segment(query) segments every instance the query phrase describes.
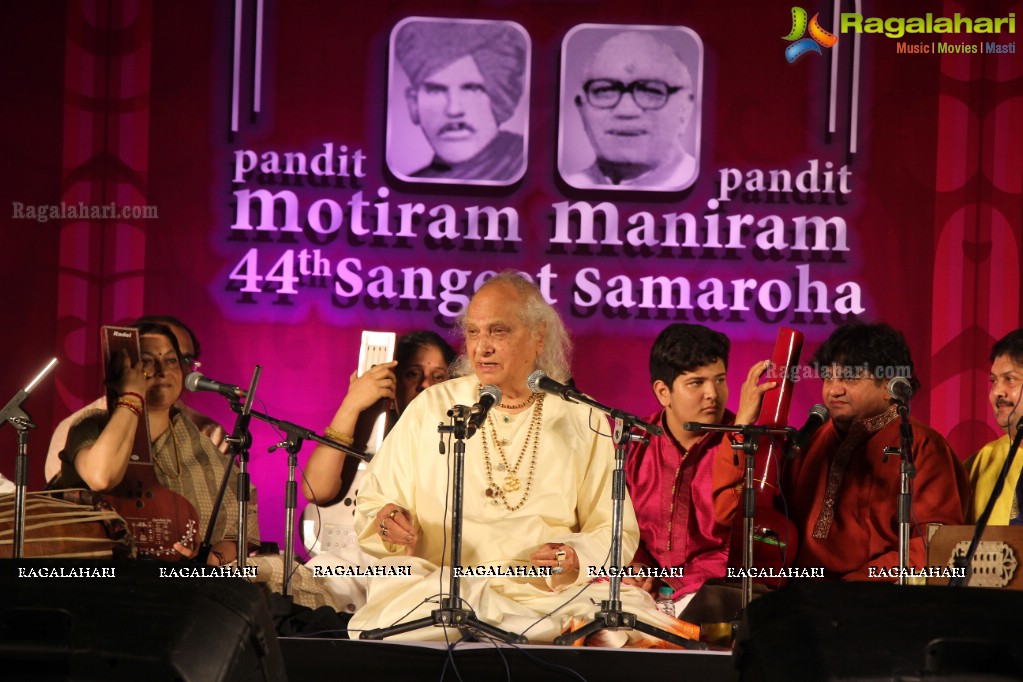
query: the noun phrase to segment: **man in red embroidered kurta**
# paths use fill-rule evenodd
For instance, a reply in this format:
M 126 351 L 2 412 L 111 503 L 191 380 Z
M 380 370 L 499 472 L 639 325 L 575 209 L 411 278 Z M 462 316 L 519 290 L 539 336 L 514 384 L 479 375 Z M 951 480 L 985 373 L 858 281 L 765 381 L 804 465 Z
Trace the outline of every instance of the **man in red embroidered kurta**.
M 899 445 L 900 421 L 894 405 L 881 414 L 865 420 L 854 420 L 843 435 L 831 421 L 817 434 L 805 456 L 790 462 L 783 476 L 783 484 L 792 516 L 802 537 L 795 565 L 805 567 L 824 567 L 826 577 L 857 580 L 873 577 L 898 577 L 891 569 L 898 566 L 898 536 L 897 497 L 900 490 L 900 463 L 895 456 L 884 462 L 883 448 Z M 909 562 L 912 567 L 926 566 L 925 548 L 918 532 L 930 523 L 963 524 L 963 505 L 969 496 L 965 475 L 958 460 L 942 436 L 922 423 L 912 419 L 914 464 L 917 472 L 913 482 L 913 517 Z
M 656 569 L 683 567 L 683 575 L 643 581 L 628 579 L 655 593 L 662 583 L 672 588 L 677 612 L 689 601 L 682 598 L 695 593 L 706 580 L 725 576 L 732 525 L 716 523 L 711 500 L 714 450 L 722 445 L 722 433 L 689 432 L 683 429 L 684 422 L 733 423 L 736 416 L 724 408 L 729 394 L 725 378 L 730 343 L 725 335 L 698 325 L 672 324 L 660 333 L 650 353 L 651 387 L 663 408 L 647 420 L 662 427 L 664 434 L 650 437 L 649 445 L 635 444 L 625 463 L 628 488 L 640 527 L 640 546 L 631 564 Z M 768 364 L 757 362 L 744 384 L 740 412 L 746 402 L 758 408 L 760 395 L 775 383 L 756 384 Z M 752 400 L 746 397 L 752 391 Z
M 898 576 L 898 538 L 897 497 L 900 490 L 900 462 L 895 456 L 883 461 L 884 447 L 899 447 L 899 418 L 883 377 L 902 375 L 912 377 L 912 359 L 902 334 L 887 325 L 854 323 L 838 328 L 815 355 L 812 361 L 824 379 L 823 398 L 832 420 L 815 435 L 805 455 L 788 462 L 781 480 L 790 516 L 801 533 L 795 567 L 823 568 L 827 578 L 856 580 L 869 578 L 893 580 Z M 909 564 L 920 569 L 927 564 L 920 532 L 928 523 L 963 524 L 963 509 L 969 491 L 962 466 L 941 434 L 913 419 L 913 458 L 917 473 L 913 481 L 912 521 Z M 719 451 L 714 462 L 715 511 L 719 521 L 730 519 L 738 507 L 743 472 L 724 451 Z

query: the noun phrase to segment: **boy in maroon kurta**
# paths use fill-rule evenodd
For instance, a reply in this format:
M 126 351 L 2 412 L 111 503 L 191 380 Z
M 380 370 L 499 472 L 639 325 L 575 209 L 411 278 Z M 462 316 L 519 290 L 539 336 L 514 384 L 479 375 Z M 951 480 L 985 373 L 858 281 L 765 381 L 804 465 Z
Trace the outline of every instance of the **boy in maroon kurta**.
M 730 342 L 725 335 L 699 325 L 672 324 L 661 332 L 650 353 L 651 388 L 663 408 L 647 419 L 663 428 L 663 435 L 650 437 L 648 445 L 635 444 L 625 463 L 628 488 L 640 527 L 640 544 L 632 566 L 658 569 L 683 568 L 681 577 L 663 570 L 661 578 L 625 579 L 656 594 L 661 585 L 672 587 L 677 614 L 706 580 L 726 576 L 731 525 L 716 522 L 711 501 L 714 451 L 722 446 L 722 433 L 688 432 L 682 426 L 685 422 L 734 423 L 737 416 L 724 408 L 728 398 L 726 374 Z M 738 413 L 751 420 L 756 415 L 763 392 L 777 385 L 773 382 L 756 385 L 768 363 L 754 364 L 744 385 Z

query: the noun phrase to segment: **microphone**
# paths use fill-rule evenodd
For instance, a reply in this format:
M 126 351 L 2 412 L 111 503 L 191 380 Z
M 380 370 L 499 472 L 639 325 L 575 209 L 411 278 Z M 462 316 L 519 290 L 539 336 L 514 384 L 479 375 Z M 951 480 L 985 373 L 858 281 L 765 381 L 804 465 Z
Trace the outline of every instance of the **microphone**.
M 218 393 L 227 398 L 233 400 L 238 400 L 244 396 L 244 391 L 237 386 L 216 381 L 208 378 L 196 371 L 189 374 L 185 380 L 185 387 L 192 392 L 207 391 Z
M 569 402 L 574 402 L 578 395 L 578 391 L 547 376 L 545 370 L 537 369 L 528 376 L 527 381 L 527 386 L 533 393 L 542 392 L 554 394 Z
M 810 409 L 808 418 L 804 425 L 792 436 L 790 443 L 786 452 L 786 459 L 792 459 L 802 454 L 814 433 L 828 421 L 830 417 L 829 411 L 823 404 L 816 404 Z
M 619 435 L 617 425 L 620 420 L 654 435 L 661 435 L 664 431 L 655 424 L 649 424 L 632 415 L 603 404 L 570 386 L 559 382 L 547 376 L 545 371 L 538 369 L 530 374 L 527 379 L 527 386 L 532 393 L 542 392 L 554 394 L 571 403 L 581 403 L 606 414 L 616 421 L 615 438 Z
M 913 394 L 913 389 L 909 380 L 903 377 L 894 377 L 888 381 L 887 389 L 893 400 L 898 403 L 904 405 L 909 402 Z
M 468 422 L 468 427 L 479 430 L 485 421 L 490 410 L 502 400 L 502 392 L 496 385 L 484 385 L 479 390 L 479 401 L 470 408 L 470 414 Z

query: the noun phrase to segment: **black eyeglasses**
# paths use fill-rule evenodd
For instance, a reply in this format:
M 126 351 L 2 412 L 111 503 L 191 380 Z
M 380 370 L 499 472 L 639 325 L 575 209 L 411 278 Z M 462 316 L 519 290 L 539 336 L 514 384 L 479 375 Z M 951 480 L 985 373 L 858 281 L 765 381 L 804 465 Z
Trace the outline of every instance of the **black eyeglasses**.
M 617 80 L 603 79 L 592 79 L 585 82 L 583 87 L 588 103 L 596 108 L 607 109 L 616 107 L 620 101 L 624 93 L 630 93 L 637 105 L 644 110 L 656 110 L 664 107 L 670 96 L 686 88 L 682 86 L 670 86 L 662 80 L 637 80 L 627 84 Z

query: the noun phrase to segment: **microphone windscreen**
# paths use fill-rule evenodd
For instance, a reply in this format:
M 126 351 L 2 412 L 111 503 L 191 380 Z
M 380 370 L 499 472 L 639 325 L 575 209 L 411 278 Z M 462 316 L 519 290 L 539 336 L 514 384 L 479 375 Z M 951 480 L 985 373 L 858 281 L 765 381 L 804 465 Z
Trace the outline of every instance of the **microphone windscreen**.
M 200 372 L 196 371 L 188 375 L 185 380 L 185 387 L 192 392 L 197 392 L 199 385 L 199 383 L 203 376 Z
M 503 396 L 502 391 L 495 385 L 484 385 L 479 390 L 479 396 L 481 400 L 485 396 L 492 396 L 494 404 L 500 403 Z
M 818 416 L 821 419 L 822 423 L 826 423 L 830 418 L 830 413 L 827 407 L 822 404 L 815 404 L 810 410 L 810 414 Z
M 912 397 L 913 393 L 912 385 L 909 380 L 903 377 L 894 377 L 888 381 L 887 389 L 890 395 L 896 400 L 907 401 Z
M 527 379 L 527 388 L 533 393 L 543 392 L 540 386 L 540 381 L 547 376 L 545 371 L 541 369 L 537 369 L 531 373 Z

